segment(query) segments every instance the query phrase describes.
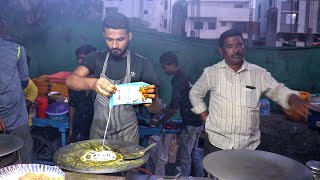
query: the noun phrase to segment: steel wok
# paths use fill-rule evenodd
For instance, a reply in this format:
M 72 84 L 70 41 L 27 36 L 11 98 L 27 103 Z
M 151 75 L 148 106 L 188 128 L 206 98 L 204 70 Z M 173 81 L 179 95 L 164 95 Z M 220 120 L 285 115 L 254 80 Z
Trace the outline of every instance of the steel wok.
M 256 150 L 223 150 L 221 151 L 214 152 L 208 155 L 204 158 L 203 163 L 205 169 L 208 173 L 217 178 L 225 180 L 281 180 L 312 180 L 313 178 L 312 172 L 304 165 L 294 160 L 281 155 L 276 154 L 268 152 Z
M 93 140 L 81 141 L 65 146 L 61 148 L 55 153 L 53 158 L 54 160 L 60 168 L 75 172 L 88 173 L 98 174 L 107 173 L 112 173 L 125 171 L 136 168 L 144 164 L 148 160 L 149 156 L 148 152 L 142 157 L 138 159 L 132 160 L 120 160 L 110 164 L 102 164 L 98 162 L 88 164 L 84 162 L 79 158 L 88 150 L 93 149 L 92 147 L 97 146 L 101 146 L 103 142 L 103 139 L 95 139 Z M 105 140 L 105 144 L 111 148 L 116 152 L 134 152 L 143 149 L 143 147 L 138 145 L 131 142 L 122 141 L 116 140 L 112 140 L 108 139 L 110 140 Z

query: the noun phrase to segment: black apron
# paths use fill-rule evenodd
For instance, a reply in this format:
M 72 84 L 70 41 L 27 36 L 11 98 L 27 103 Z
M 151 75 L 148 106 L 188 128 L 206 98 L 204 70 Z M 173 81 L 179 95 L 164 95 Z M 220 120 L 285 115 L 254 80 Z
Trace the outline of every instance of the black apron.
M 132 142 L 137 144 L 139 143 L 138 126 L 136 115 L 136 113 L 132 105 L 115 105 L 111 110 L 110 118 L 107 132 L 106 139 L 113 139 Z M 109 99 L 101 94 L 97 93 L 94 105 L 94 115 L 92 125 L 90 131 L 90 139 L 103 139 L 109 114 Z M 131 82 L 130 71 L 131 60 L 130 53 L 128 49 L 127 58 L 127 64 L 126 75 L 123 79 L 119 80 L 113 80 L 108 78 L 105 74 L 107 67 L 109 57 L 109 53 L 107 54 L 100 77 L 105 78 L 113 84 L 118 84 L 129 83 Z

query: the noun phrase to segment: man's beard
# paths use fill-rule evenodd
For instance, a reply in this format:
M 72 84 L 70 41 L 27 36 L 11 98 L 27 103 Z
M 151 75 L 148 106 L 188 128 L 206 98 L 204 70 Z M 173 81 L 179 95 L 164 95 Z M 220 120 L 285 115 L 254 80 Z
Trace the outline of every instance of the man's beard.
M 122 57 L 123 57 L 123 55 L 127 52 L 128 46 L 128 45 L 122 50 L 118 48 L 110 49 L 109 47 L 109 50 L 110 54 L 113 58 L 118 59 Z

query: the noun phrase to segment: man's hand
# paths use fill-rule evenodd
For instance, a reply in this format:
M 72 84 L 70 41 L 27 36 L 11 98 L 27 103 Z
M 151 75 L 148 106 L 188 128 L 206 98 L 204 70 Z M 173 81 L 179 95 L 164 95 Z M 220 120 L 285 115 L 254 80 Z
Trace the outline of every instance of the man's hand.
M 109 98 L 110 96 L 116 92 L 116 86 L 114 85 L 106 79 L 104 78 L 100 78 L 95 82 L 94 86 L 94 90 L 95 88 L 96 92 L 101 94 Z
M 291 114 L 295 112 L 302 116 L 306 118 L 308 115 L 308 109 L 312 109 L 311 110 L 320 112 L 320 108 L 317 107 L 312 105 L 305 101 L 300 98 L 296 94 L 292 94 L 289 98 L 289 101 L 290 109 L 285 111 L 289 114 Z
M 149 125 L 152 127 L 159 127 L 163 122 L 158 119 L 153 119 L 155 118 L 151 119 L 149 122 Z
M 199 114 L 200 118 L 203 122 L 204 124 L 206 121 L 206 119 L 208 115 L 208 113 L 209 112 L 205 111 Z
M 2 118 L 0 118 L 0 133 L 4 133 L 5 135 L 5 124 Z
M 143 87 L 142 93 L 141 91 L 143 97 L 145 98 L 149 98 L 153 100 L 156 99 L 157 95 L 158 97 L 158 88 L 154 85 L 148 85 L 150 86 Z M 150 104 L 144 104 L 144 106 L 148 107 L 152 105 Z

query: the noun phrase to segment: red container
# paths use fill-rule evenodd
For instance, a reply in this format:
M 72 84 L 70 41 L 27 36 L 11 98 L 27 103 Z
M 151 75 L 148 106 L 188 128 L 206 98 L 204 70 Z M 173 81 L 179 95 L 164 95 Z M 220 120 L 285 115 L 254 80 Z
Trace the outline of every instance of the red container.
M 39 98 L 35 98 L 37 99 L 35 100 L 37 104 L 36 115 L 37 118 L 46 118 L 48 117 L 46 113 L 46 112 L 48 105 L 48 101 L 47 97 L 37 97 Z

